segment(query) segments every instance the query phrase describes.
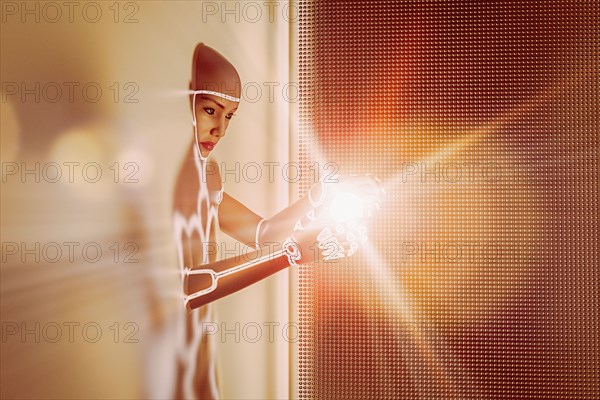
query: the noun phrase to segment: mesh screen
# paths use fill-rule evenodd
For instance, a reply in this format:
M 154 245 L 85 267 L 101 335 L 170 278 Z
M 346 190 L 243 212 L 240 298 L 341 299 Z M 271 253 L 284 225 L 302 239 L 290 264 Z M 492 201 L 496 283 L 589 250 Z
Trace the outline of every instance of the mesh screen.
M 423 2 L 299 0 L 299 85 L 300 89 L 298 155 L 305 178 L 299 187 L 302 195 L 312 183 L 318 166 L 326 173 L 373 173 L 383 181 L 386 191 L 382 209 L 370 222 L 370 241 L 356 257 L 301 270 L 299 289 L 299 395 L 301 399 L 410 398 L 598 398 L 600 394 L 598 226 L 599 70 L 598 1 Z

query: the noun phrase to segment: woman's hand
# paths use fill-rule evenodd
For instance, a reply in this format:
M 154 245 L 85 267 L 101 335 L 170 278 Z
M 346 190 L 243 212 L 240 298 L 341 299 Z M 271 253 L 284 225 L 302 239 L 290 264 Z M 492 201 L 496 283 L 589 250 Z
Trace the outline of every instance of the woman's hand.
M 291 239 L 297 244 L 301 253 L 300 263 L 308 263 L 318 261 L 328 261 L 351 256 L 368 240 L 368 232 L 367 225 L 375 210 L 379 210 L 381 197 L 384 193 L 381 182 L 372 175 L 347 175 L 336 177 L 328 182 L 321 181 L 313 186 L 307 195 L 312 206 L 307 213 L 296 221 Z

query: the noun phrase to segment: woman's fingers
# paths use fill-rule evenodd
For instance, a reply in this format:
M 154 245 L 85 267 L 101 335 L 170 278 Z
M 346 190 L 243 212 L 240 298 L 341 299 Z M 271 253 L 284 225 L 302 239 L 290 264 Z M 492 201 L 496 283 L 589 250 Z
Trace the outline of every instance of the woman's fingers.
M 312 254 L 308 257 L 314 261 L 320 260 L 329 261 L 354 255 L 358 250 L 368 239 L 368 232 L 366 225 L 375 211 L 379 210 L 381 198 L 384 192 L 381 182 L 375 177 L 371 175 L 345 175 L 335 177 L 337 183 L 324 182 L 320 188 L 316 188 L 309 198 L 313 206 L 308 213 L 298 220 L 294 229 L 295 234 L 302 238 L 302 249 Z M 335 199 L 337 194 L 343 194 L 347 193 L 351 196 Z M 346 216 L 348 213 L 357 215 Z

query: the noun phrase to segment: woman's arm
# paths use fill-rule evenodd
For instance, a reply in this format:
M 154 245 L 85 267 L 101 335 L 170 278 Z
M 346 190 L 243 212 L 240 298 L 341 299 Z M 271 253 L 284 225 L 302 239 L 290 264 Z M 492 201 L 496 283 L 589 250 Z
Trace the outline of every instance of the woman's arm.
M 201 265 L 188 270 L 184 279 L 184 290 L 186 297 L 185 305 L 188 310 L 192 310 L 213 301 L 242 289 L 267 277 L 297 262 L 309 261 L 313 259 L 309 254 L 305 254 L 304 260 L 300 260 L 300 254 L 298 247 L 284 250 L 281 246 L 274 245 L 234 257 L 208 264 Z
M 321 206 L 326 200 L 328 190 L 322 185 L 315 185 L 308 195 L 268 219 L 263 219 L 226 193 L 219 207 L 219 225 L 225 233 L 246 244 L 257 244 L 255 251 L 213 263 L 197 266 L 187 271 L 184 284 L 187 309 L 193 309 L 230 294 L 261 280 L 295 263 L 309 263 L 322 259 L 328 261 L 353 254 L 358 247 L 358 243 L 366 241 L 366 229 L 356 222 L 347 224 L 333 221 L 322 213 L 328 208 Z M 364 198 L 378 200 L 379 187 L 373 178 L 352 178 L 345 187 L 355 190 L 362 189 Z
M 269 276 L 293 264 L 310 263 L 322 258 L 325 247 L 318 245 L 329 241 L 333 236 L 324 237 L 320 242 L 317 238 L 322 226 L 318 224 L 304 227 L 301 231 L 294 232 L 294 225 L 313 209 L 309 200 L 305 197 L 268 219 L 263 219 L 231 196 L 225 193 L 219 207 L 218 217 L 221 230 L 235 239 L 246 244 L 254 244 L 258 236 L 260 245 L 255 251 L 208 264 L 199 265 L 187 270 L 184 280 L 184 289 L 187 309 L 191 310 L 240 290 Z M 257 236 L 257 228 L 260 223 L 260 229 Z
M 219 206 L 218 213 L 218 217 L 220 229 L 225 233 L 240 242 L 254 248 L 256 229 L 262 217 L 252 211 L 237 200 L 225 192 L 222 200 Z
M 219 224 L 222 231 L 237 240 L 245 244 L 254 244 L 254 248 L 266 246 L 270 244 L 282 242 L 291 235 L 294 229 L 296 222 L 305 216 L 312 208 L 308 196 L 305 196 L 276 214 L 269 218 L 264 219 L 249 209 L 230 195 L 224 193 L 223 199 L 219 207 Z M 317 198 L 321 195 L 319 186 L 311 190 L 314 196 L 312 196 Z

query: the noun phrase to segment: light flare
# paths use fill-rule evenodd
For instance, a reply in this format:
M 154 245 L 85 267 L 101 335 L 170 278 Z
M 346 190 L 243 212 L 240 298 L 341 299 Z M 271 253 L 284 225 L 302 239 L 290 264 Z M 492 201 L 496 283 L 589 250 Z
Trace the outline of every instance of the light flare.
M 360 218 L 364 218 L 364 200 L 355 194 L 350 192 L 339 192 L 334 195 L 330 205 L 330 214 L 334 221 L 338 223 L 343 223 Z

